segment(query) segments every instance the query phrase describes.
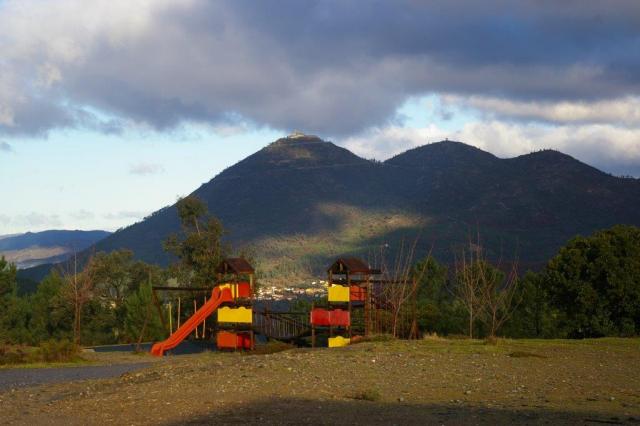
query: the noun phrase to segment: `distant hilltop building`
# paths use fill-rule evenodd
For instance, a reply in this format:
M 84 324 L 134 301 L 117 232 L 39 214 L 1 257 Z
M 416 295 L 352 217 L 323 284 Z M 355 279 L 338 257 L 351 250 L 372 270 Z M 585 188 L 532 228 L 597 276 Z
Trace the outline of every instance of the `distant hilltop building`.
M 304 133 L 297 130 L 296 130 L 291 134 L 286 137 L 290 139 L 309 138 L 316 138 L 316 136 L 312 135 L 308 135 Z

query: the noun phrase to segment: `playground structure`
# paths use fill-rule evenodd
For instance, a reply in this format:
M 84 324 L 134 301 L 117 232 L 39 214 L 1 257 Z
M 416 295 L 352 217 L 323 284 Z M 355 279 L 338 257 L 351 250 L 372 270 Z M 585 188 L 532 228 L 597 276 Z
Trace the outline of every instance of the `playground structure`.
M 380 274 L 379 270 L 370 268 L 364 261 L 356 258 L 339 258 L 328 269 L 328 285 L 327 306 L 323 308 L 314 306 L 311 311 L 312 339 L 312 346 L 316 346 L 316 340 L 319 333 L 328 333 L 327 342 L 329 347 L 336 347 L 348 345 L 355 334 L 367 336 L 372 332 L 371 322 L 372 304 L 372 278 Z M 354 318 L 354 309 L 362 310 L 362 323 L 352 322 Z
M 265 309 L 258 311 L 254 309 L 255 280 L 253 267 L 244 258 L 230 258 L 222 261 L 217 270 L 217 285 L 212 288 L 172 287 L 153 287 L 153 300 L 158 310 L 162 324 L 169 332 L 169 338 L 152 346 L 151 354 L 160 356 L 174 348 L 189 336 L 205 341 L 215 341 L 217 349 L 230 350 L 252 350 L 255 346 L 255 337 L 257 333 L 269 339 L 294 342 L 311 337 L 311 347 L 322 346 L 335 347 L 346 346 L 356 337 L 389 332 L 388 319 L 393 308 L 389 294 L 398 280 L 382 280 L 380 270 L 371 268 L 366 262 L 356 258 L 339 258 L 327 270 L 328 275 L 327 302 L 322 304 L 312 304 L 310 312 L 275 312 Z M 178 296 L 176 327 L 174 331 L 172 318 L 173 304 L 164 304 L 169 318 L 165 318 L 163 306 L 159 300 L 157 292 L 187 292 L 193 295 L 193 306 L 189 303 L 182 303 L 182 298 Z M 414 281 L 412 296 L 415 302 L 416 287 Z M 188 319 L 182 323 L 181 314 L 189 315 Z M 415 324 L 415 309 L 413 309 L 413 319 L 411 329 Z M 198 309 L 198 300 L 203 301 Z

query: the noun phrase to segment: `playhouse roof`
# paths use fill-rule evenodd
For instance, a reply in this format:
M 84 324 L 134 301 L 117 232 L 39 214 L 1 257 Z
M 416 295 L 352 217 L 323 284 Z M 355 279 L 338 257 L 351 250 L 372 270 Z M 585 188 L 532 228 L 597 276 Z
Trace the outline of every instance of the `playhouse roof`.
M 242 274 L 253 274 L 254 270 L 247 260 L 243 258 L 228 258 L 223 260 L 217 268 L 217 272 L 225 274 L 229 273 Z
M 379 271 L 371 269 L 369 265 L 364 261 L 360 259 L 356 258 L 339 258 L 331 265 L 328 271 L 335 273 L 347 273 L 354 274 L 352 273 L 374 274 Z

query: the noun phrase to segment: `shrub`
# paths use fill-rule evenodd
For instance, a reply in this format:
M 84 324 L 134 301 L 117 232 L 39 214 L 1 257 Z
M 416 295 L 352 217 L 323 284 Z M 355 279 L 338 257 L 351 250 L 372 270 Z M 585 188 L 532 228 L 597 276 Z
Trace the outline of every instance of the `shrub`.
M 360 400 L 369 401 L 373 402 L 378 401 L 381 399 L 381 395 L 379 391 L 377 389 L 371 388 L 372 389 L 368 389 L 360 391 L 356 393 L 352 396 L 352 399 Z
M 28 358 L 28 353 L 20 347 L 14 348 L 4 345 L 0 345 L 0 365 L 9 365 L 26 363 Z
M 37 353 L 37 357 L 40 361 L 49 362 L 70 362 L 78 360 L 80 351 L 78 346 L 74 343 L 66 339 L 60 340 L 51 340 L 41 343 L 40 347 Z

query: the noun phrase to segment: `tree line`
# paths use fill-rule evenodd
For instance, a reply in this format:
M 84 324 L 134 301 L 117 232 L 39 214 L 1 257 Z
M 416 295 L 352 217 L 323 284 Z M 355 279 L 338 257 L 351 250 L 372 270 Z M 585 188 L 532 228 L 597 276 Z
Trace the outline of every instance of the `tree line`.
M 640 227 L 618 225 L 587 237 L 579 236 L 572 239 L 538 272 L 529 271 L 518 277 L 515 261 L 508 265 L 494 265 L 484 256 L 481 245 L 473 244 L 461 253 L 454 265 L 448 267 L 429 257 L 417 263 L 413 272 L 420 281 L 417 287 L 418 326 L 424 332 L 445 335 L 463 334 L 472 337 L 503 336 L 517 338 L 579 338 L 613 336 L 637 336 L 640 332 Z
M 399 335 L 434 333 L 445 336 L 462 335 L 479 338 L 501 336 L 511 337 L 574 338 L 609 336 L 631 336 L 640 334 L 640 228 L 619 225 L 586 237 L 578 236 L 569 241 L 540 271 L 518 275 L 517 263 L 490 262 L 478 241 L 469 244 L 459 251 L 454 264 L 446 265 L 429 256 L 415 263 L 405 256 L 390 269 L 403 277 L 394 291 L 387 295 L 391 325 L 388 332 Z M 39 284 L 36 293 L 18 296 L 15 266 L 0 257 L 0 342 L 35 344 L 48 340 L 67 338 L 84 345 L 155 340 L 165 337 L 166 333 L 156 312 L 152 311 L 152 287 L 173 282 L 188 286 L 205 287 L 213 285 L 216 265 L 232 250 L 222 242 L 223 229 L 219 221 L 208 213 L 203 203 L 194 197 L 186 197 L 177 203 L 182 229 L 180 235 L 171 235 L 164 245 L 176 260 L 166 269 L 135 260 L 133 252 L 126 250 L 93 254 L 81 265 L 73 259 L 53 271 Z
M 156 340 L 166 337 L 166 332 L 156 311 L 152 309 L 152 287 L 171 285 L 199 287 L 212 286 L 215 275 L 215 268 L 231 249 L 222 243 L 222 227 L 219 221 L 209 214 L 203 202 L 194 197 L 187 197 L 178 201 L 177 208 L 182 227 L 182 233 L 169 236 L 163 247 L 174 256 L 174 262 L 166 269 L 134 259 L 133 251 L 119 250 L 108 253 L 101 252 L 89 255 L 87 259 L 81 262 L 75 257 L 53 269 L 39 284 L 35 293 L 18 296 L 15 266 L 0 257 L 0 342 L 30 344 L 34 345 L 47 340 L 69 339 L 77 344 L 92 345 Z

